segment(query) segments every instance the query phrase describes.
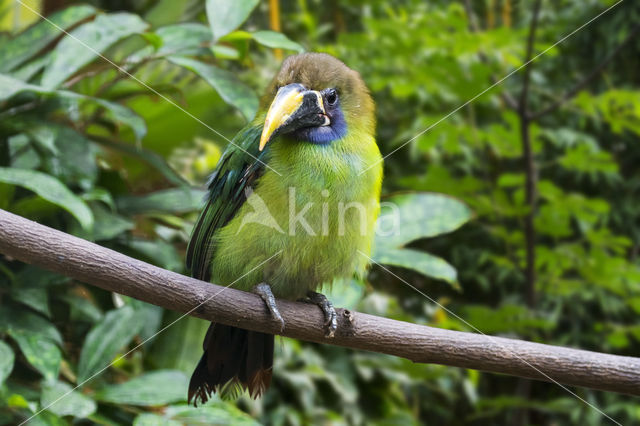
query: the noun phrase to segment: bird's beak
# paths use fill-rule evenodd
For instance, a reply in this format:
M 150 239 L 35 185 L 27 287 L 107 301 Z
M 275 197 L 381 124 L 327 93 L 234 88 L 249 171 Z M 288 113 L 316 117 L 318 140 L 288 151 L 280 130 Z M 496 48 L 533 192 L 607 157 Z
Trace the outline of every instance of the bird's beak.
M 308 90 L 301 84 L 294 83 L 280 88 L 277 93 L 267 113 L 263 129 L 260 140 L 259 149 L 261 152 L 267 143 L 279 135 L 291 132 L 301 128 L 308 127 L 325 126 L 330 124 L 330 119 L 326 114 L 321 93 L 317 91 Z

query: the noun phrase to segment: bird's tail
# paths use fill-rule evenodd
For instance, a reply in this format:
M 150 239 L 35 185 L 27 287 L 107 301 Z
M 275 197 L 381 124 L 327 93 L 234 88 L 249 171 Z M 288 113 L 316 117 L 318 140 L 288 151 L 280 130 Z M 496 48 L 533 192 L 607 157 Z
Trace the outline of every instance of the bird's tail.
M 246 389 L 253 398 L 261 396 L 271 383 L 274 347 L 274 336 L 272 335 L 219 324 L 211 323 L 204 340 L 203 345 L 204 352 L 192 375 L 189 385 L 188 396 L 189 403 L 205 403 L 213 393 L 219 393 L 223 396 L 234 396 Z

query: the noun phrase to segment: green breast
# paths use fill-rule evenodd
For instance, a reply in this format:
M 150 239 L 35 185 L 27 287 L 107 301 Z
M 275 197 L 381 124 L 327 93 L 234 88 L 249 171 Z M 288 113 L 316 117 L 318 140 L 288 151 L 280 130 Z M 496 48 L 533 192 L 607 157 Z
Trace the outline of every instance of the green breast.
M 381 156 L 373 139 L 354 138 L 326 146 L 320 146 L 284 140 L 274 142 L 268 163 L 271 168 L 266 171 L 234 218 L 214 236 L 216 250 L 212 264 L 212 282 L 248 290 L 261 281 L 269 282 L 276 297 L 293 299 L 301 297 L 310 289 L 315 289 L 336 279 L 364 273 L 368 260 L 360 252 L 369 254 L 378 212 L 381 175 L 381 164 L 364 171 Z

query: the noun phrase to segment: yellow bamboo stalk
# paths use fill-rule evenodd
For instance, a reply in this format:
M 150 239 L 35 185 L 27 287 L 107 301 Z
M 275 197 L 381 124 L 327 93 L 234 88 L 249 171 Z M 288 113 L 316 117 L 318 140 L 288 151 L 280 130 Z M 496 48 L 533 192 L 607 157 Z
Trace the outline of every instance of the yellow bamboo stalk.
M 503 4 L 502 13 L 502 20 L 503 26 L 507 28 L 511 28 L 511 1 L 509 0 L 504 0 Z
M 495 6 L 495 0 L 488 0 L 487 11 L 486 10 L 487 16 L 487 25 L 488 29 L 493 29 L 495 26 L 495 16 L 494 12 Z
M 270 26 L 271 30 L 279 32 L 281 31 L 280 15 L 279 0 L 269 0 L 269 10 Z M 274 52 L 275 57 L 279 60 L 282 60 L 283 54 L 281 49 L 275 49 Z

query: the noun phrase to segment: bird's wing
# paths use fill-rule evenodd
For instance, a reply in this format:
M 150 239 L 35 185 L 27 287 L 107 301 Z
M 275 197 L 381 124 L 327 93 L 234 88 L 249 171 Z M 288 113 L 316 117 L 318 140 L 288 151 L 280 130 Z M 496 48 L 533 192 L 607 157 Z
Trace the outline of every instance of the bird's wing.
M 202 211 L 193 230 L 188 246 L 186 260 L 187 267 L 193 277 L 208 281 L 211 274 L 211 263 L 215 247 L 212 237 L 216 231 L 226 225 L 235 215 L 246 199 L 245 190 L 254 184 L 259 177 L 264 173 L 265 168 L 264 157 L 265 151 L 260 152 L 258 148 L 260 135 L 262 130 L 261 126 L 249 126 L 238 133 L 230 145 L 226 149 L 208 183 L 208 193 L 206 205 Z

